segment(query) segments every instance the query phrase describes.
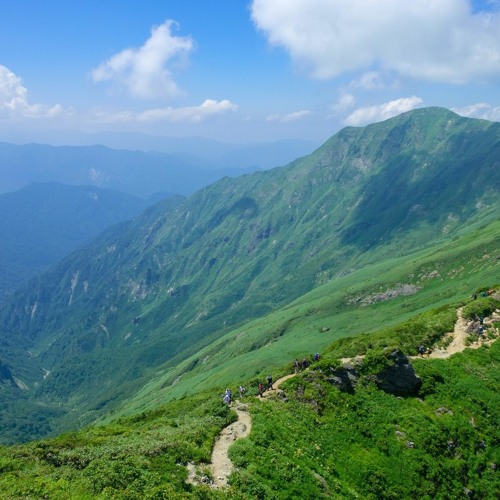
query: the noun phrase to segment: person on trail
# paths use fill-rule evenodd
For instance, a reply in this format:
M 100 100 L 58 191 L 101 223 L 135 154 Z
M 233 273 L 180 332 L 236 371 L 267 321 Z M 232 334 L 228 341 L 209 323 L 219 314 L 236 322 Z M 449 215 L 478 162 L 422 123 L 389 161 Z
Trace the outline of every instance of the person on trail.
M 320 355 L 319 353 L 315 353 L 313 358 L 315 362 L 319 361 L 320 359 Z
M 272 380 L 272 376 L 270 375 L 269 374 L 266 378 L 267 382 L 267 386 L 268 390 L 273 390 Z
M 294 373 L 297 374 L 299 372 L 300 364 L 297 358 L 296 358 L 293 363 Z
M 433 351 L 432 348 L 428 348 L 425 352 L 427 358 L 429 358 Z
M 245 395 L 246 391 L 245 387 L 244 387 L 240 385 L 239 389 L 240 395 L 240 397 L 244 398 L 242 397 Z
M 480 325 L 483 325 L 484 323 L 484 318 L 483 316 L 479 316 L 479 321 Z
M 481 325 L 480 325 L 477 330 L 478 338 L 482 338 L 484 331 L 484 327 Z
M 260 398 L 261 397 L 263 397 L 264 390 L 265 390 L 264 386 L 262 382 L 261 381 L 258 385 L 258 390 Z
M 305 357 L 304 357 L 302 361 L 302 369 L 305 370 L 309 365 L 309 363 Z
M 422 344 L 418 347 L 418 351 L 421 357 L 423 357 L 426 352 L 426 349 L 424 345 Z
M 477 294 L 478 293 L 474 292 L 473 297 L 474 301 L 475 300 L 477 299 Z
M 232 394 L 232 393 L 229 388 L 227 388 L 224 395 L 224 403 L 227 403 L 225 404 L 229 405 L 231 404 Z

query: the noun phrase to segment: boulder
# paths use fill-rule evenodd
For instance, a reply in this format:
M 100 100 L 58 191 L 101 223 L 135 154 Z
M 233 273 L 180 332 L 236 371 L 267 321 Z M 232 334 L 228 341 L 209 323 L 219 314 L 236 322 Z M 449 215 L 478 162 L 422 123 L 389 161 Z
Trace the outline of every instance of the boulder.
M 422 384 L 421 379 L 417 376 L 413 367 L 406 356 L 400 350 L 395 350 L 388 355 L 388 359 L 392 361 L 391 365 L 385 368 L 375 376 L 374 380 L 378 388 L 388 393 L 398 396 L 412 396 L 417 394 Z

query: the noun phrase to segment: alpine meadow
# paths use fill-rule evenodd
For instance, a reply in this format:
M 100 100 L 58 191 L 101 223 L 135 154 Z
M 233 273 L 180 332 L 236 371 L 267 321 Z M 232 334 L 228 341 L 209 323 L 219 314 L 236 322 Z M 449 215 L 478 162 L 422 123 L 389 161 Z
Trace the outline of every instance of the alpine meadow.
M 283 166 L 218 180 L 185 197 L 172 195 L 150 206 L 125 193 L 113 202 L 121 206 L 117 224 L 100 228 L 70 253 L 33 277 L 0 302 L 0 486 L 3 498 L 118 499 L 313 499 L 500 498 L 500 192 L 500 126 L 498 122 L 463 117 L 442 107 L 425 107 L 368 126 L 343 128 L 316 150 Z M 232 392 L 230 405 L 222 402 L 226 387 Z

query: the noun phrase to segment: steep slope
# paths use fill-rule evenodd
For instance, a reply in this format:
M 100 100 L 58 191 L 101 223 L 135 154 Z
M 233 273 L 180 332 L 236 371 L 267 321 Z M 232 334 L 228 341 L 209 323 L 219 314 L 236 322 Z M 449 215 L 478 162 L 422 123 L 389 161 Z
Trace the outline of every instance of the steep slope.
M 30 345 L 30 362 L 39 368 L 39 378 L 23 380 L 38 398 L 74 408 L 84 421 L 114 406 L 143 384 L 164 362 L 179 363 L 237 326 L 268 313 L 320 285 L 376 263 L 404 257 L 439 241 L 451 241 L 454 237 L 499 218 L 500 158 L 500 124 L 463 118 L 443 109 L 432 108 L 414 111 L 382 123 L 358 129 L 346 128 L 308 157 L 296 161 L 288 166 L 235 179 L 225 178 L 201 190 L 173 209 L 157 206 L 131 223 L 102 236 L 92 247 L 72 255 L 5 307 L 0 318 L 3 336 Z M 8 349 L 1 354 L 10 363 Z M 11 367 L 14 373 L 18 365 L 12 361 Z
M 7 293 L 26 281 L 36 273 L 53 264 L 85 242 L 89 242 L 108 226 L 132 218 L 149 205 L 145 200 L 123 193 L 94 187 L 82 186 L 68 186 L 56 183 L 32 184 L 16 192 L 0 195 L 0 239 L 3 243 L 0 247 L 0 299 Z

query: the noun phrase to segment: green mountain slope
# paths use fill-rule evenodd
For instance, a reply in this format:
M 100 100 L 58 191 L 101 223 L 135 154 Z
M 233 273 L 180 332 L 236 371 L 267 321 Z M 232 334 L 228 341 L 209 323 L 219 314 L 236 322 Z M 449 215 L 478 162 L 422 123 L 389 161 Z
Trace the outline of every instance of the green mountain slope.
M 249 393 L 244 399 L 252 420 L 251 432 L 247 438 L 236 441 L 228 451 L 234 468 L 227 488 L 215 489 L 210 486 L 211 472 L 209 467 L 214 440 L 221 430 L 236 418 L 236 414 L 223 403 L 217 390 L 188 397 L 106 425 L 91 427 L 77 433 L 67 433 L 54 439 L 0 448 L 0 485 L 6 498 L 217 498 L 253 499 L 317 498 L 452 498 L 471 497 L 495 499 L 500 488 L 498 447 L 500 410 L 499 389 L 500 345 L 498 341 L 476 350 L 467 349 L 447 359 L 415 359 L 410 361 L 421 383 L 417 393 L 400 397 L 380 388 L 377 382 L 386 369 L 391 369 L 392 349 L 415 344 L 424 335 L 431 335 L 437 341 L 456 319 L 455 304 L 434 309 L 388 328 L 357 338 L 334 342 L 322 355 L 322 359 L 281 386 L 282 392 L 262 400 Z M 342 370 L 339 358 L 351 355 L 354 347 L 367 355 L 351 372 L 355 380 L 351 388 L 337 384 Z M 498 298 L 471 300 L 464 309 L 472 313 L 484 306 L 488 309 L 487 317 L 500 305 Z M 187 482 L 189 467 L 203 473 L 205 483 L 194 485 Z M 492 336 L 498 336 L 499 322 L 488 327 Z M 380 350 L 384 344 L 392 347 L 388 350 Z M 372 346 L 375 337 L 379 346 Z M 231 388 L 241 382 L 234 380 Z
M 360 279 L 385 291 L 413 272 L 434 273 L 407 262 L 431 260 L 436 245 L 448 245 L 441 258 L 445 261 L 453 254 L 453 238 L 463 238 L 457 258 L 466 263 L 468 248 L 477 260 L 486 254 L 472 242 L 482 240 L 492 253 L 498 242 L 495 231 L 500 212 L 499 124 L 463 118 L 443 109 L 431 108 L 410 112 L 390 120 L 360 129 L 346 128 L 311 155 L 288 166 L 235 179 L 225 178 L 195 193 L 178 207 L 157 206 L 132 222 L 102 236 L 92 247 L 72 255 L 3 308 L 0 321 L 3 337 L 30 351 L 23 364 L 39 375 L 21 379 L 26 386 L 25 396 L 67 413 L 66 420 L 52 420 L 55 426 L 68 426 L 87 421 L 114 408 L 163 370 L 170 370 L 212 343 L 227 334 L 239 330 L 243 353 L 260 348 L 282 335 L 292 344 L 302 335 L 287 336 L 297 319 L 287 312 L 255 342 L 243 326 L 323 285 L 344 296 L 344 302 L 331 301 L 332 312 L 341 313 L 349 286 L 365 294 Z M 450 293 L 423 296 L 422 301 L 397 316 L 430 306 L 428 300 L 449 300 Z M 10 346 L 0 354 L 15 375 L 20 369 L 20 358 L 10 356 Z M 275 358 L 263 354 L 252 362 L 255 375 Z M 458 294 L 470 287 L 463 275 Z M 344 336 L 353 316 L 344 316 Z M 323 325 L 331 328 L 322 345 L 332 340 L 333 326 Z M 171 385 L 181 373 L 172 380 L 169 373 L 162 383 Z M 297 343 L 299 353 L 308 343 Z M 493 267 L 496 261 L 485 260 L 486 264 Z M 185 362 L 203 362 L 203 357 Z M 224 371 L 214 376 L 222 381 Z M 477 230 L 473 241 L 466 239 Z

